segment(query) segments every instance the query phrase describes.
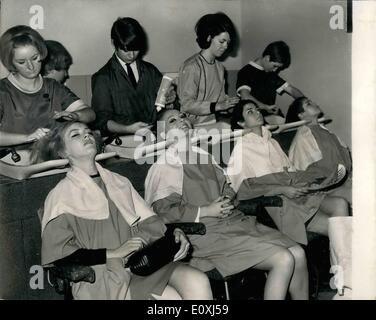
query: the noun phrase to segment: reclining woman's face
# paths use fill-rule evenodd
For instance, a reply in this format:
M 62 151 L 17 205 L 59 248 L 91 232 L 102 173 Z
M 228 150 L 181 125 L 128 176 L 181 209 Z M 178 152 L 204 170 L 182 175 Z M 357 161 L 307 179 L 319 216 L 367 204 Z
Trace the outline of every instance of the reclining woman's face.
M 315 103 L 308 99 L 304 99 L 304 100 L 302 103 L 302 107 L 304 110 L 304 112 L 299 114 L 300 118 L 303 119 L 311 119 L 319 116 L 322 112 L 319 106 Z
M 65 147 L 64 154 L 67 159 L 73 160 L 94 159 L 97 152 L 97 148 L 95 139 L 91 129 L 88 128 L 86 124 L 76 122 L 69 125 L 66 129 L 63 134 L 63 139 Z
M 186 136 L 189 132 L 189 130 L 193 128 L 193 127 L 190 121 L 187 117 L 185 113 L 183 113 L 177 110 L 170 110 L 165 112 L 164 116 L 162 118 L 165 124 L 165 132 L 167 133 L 171 130 L 177 131 L 178 130 L 185 134 Z
M 246 129 L 249 128 L 257 127 L 258 126 L 262 126 L 264 122 L 264 119 L 262 115 L 258 109 L 255 105 L 250 103 L 251 104 L 248 104 L 244 105 L 242 115 L 244 120 L 243 122 L 239 122 L 239 125 Z

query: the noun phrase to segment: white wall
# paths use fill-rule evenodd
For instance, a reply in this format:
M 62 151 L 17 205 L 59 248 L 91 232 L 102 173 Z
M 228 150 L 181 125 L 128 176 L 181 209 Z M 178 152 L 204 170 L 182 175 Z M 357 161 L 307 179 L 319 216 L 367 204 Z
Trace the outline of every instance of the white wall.
M 138 20 L 144 28 L 148 36 L 149 42 L 149 51 L 144 60 L 152 61 L 162 72 L 177 71 L 180 64 L 199 49 L 195 41 L 194 26 L 198 19 L 204 14 L 222 11 L 229 15 L 239 30 L 241 27 L 240 0 L 100 0 L 1 0 L 1 17 L 0 30 L 2 34 L 9 27 L 19 24 L 28 24 L 32 15 L 28 12 L 31 6 L 37 4 L 44 8 L 44 29 L 39 31 L 45 39 L 54 39 L 63 43 L 71 53 L 75 61 L 70 71 L 71 75 L 84 75 L 93 74 L 111 57 L 112 49 L 110 38 L 110 30 L 113 23 L 118 17 L 129 16 Z M 229 58 L 224 62 L 228 70 L 237 69 L 241 66 L 241 55 L 234 58 Z
M 342 5 L 346 15 L 346 1 L 318 0 L 243 0 L 241 8 L 242 16 L 242 35 L 241 48 L 243 65 L 261 54 L 267 44 L 277 40 L 283 40 L 290 46 L 292 61 L 290 68 L 282 72 L 281 76 L 293 85 L 301 89 L 303 93 L 318 103 L 329 117 L 335 121 L 328 126 L 343 139 L 351 147 L 351 35 L 344 30 L 332 30 L 329 26 L 330 15 L 329 10 L 332 5 Z M 286 110 L 291 101 L 290 97 L 285 95 L 278 98 L 277 103 L 283 106 L 282 110 Z
M 292 66 L 281 74 L 284 78 L 301 89 L 305 94 L 320 104 L 328 116 L 335 120 L 329 127 L 339 135 L 347 144 L 351 145 L 351 36 L 342 30 L 330 30 L 329 25 L 329 7 L 334 4 L 345 4 L 347 1 L 320 0 L 149 0 L 1 0 L 0 33 L 17 24 L 28 24 L 32 16 L 29 12 L 31 6 L 37 4 L 44 8 L 44 29 L 39 31 L 47 39 L 54 39 L 62 42 L 72 54 L 74 62 L 70 72 L 72 76 L 91 75 L 96 71 L 108 60 L 112 53 L 109 33 L 113 21 L 120 16 L 130 16 L 139 20 L 148 35 L 149 41 L 149 51 L 145 59 L 152 62 L 163 72 L 177 71 L 180 64 L 188 57 L 199 50 L 195 41 L 194 26 L 198 19 L 205 13 L 223 11 L 229 15 L 237 27 L 242 41 L 237 56 L 228 58 L 225 62 L 225 66 L 230 72 L 230 78 L 234 80 L 233 70 L 237 70 L 250 60 L 258 56 L 268 43 L 277 40 L 284 40 L 290 45 L 292 56 Z M 291 100 L 285 95 L 277 100 L 285 111 Z M 233 82 L 228 90 L 233 93 Z M 82 92 L 88 85 L 84 84 Z

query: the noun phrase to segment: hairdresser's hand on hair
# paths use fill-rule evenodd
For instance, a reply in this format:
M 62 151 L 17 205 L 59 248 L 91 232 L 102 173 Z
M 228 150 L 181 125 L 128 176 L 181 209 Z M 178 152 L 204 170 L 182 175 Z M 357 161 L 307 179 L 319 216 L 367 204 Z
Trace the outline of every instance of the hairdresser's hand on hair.
M 202 206 L 200 210 L 200 217 L 211 217 L 222 218 L 226 217 L 231 214 L 232 210 L 234 209 L 234 205 L 233 205 L 231 200 L 225 197 L 221 196 L 210 204 L 206 206 Z
M 289 186 L 284 186 L 283 188 L 282 186 L 281 193 L 284 195 L 289 198 L 297 198 L 301 196 L 305 195 L 308 193 L 308 189 L 304 187 L 298 187 L 300 188 Z
M 276 114 L 277 114 L 279 109 L 278 108 L 276 105 L 272 105 L 270 106 L 266 106 L 265 111 L 266 109 L 269 113 Z
M 130 125 L 126 126 L 127 130 L 126 128 L 127 133 L 133 134 L 137 132 L 138 130 L 143 129 L 151 129 L 152 127 L 152 125 L 150 125 L 144 122 L 137 122 Z
M 62 111 L 60 112 L 55 112 L 53 119 L 58 120 L 73 121 L 77 121 L 79 120 L 79 116 L 76 112 Z
M 187 255 L 190 245 L 190 244 L 186 236 L 182 230 L 177 228 L 176 228 L 173 233 L 175 238 L 175 242 L 178 243 L 180 242 L 180 246 L 179 251 L 175 254 L 174 259 L 174 261 L 177 261 L 185 258 Z
M 177 94 L 176 93 L 175 89 L 173 85 L 172 84 L 166 93 L 166 105 L 169 104 L 173 103 L 176 99 Z
M 38 128 L 38 129 L 33 132 L 34 133 L 29 134 L 26 138 L 26 142 L 29 142 L 38 140 L 44 137 L 50 130 L 46 128 Z
M 106 257 L 107 259 L 118 258 L 122 258 L 124 262 L 134 253 L 139 250 L 143 248 L 146 244 L 145 240 L 139 237 L 135 237 L 131 238 L 119 247 L 120 248 L 114 249 L 107 249 L 106 252 Z
M 239 97 L 230 97 L 226 95 L 225 100 L 217 102 L 216 107 L 216 111 L 224 111 L 231 108 L 235 107 L 239 101 Z

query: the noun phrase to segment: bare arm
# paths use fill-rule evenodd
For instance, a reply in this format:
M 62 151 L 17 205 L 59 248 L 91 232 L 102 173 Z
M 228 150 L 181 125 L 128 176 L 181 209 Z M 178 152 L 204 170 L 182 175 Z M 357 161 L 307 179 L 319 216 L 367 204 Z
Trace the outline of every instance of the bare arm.
M 38 140 L 46 135 L 49 130 L 50 129 L 42 128 L 37 129 L 37 130 L 30 134 L 23 134 L 11 133 L 0 131 L 0 146 L 10 146 L 17 145 Z
M 91 107 L 87 106 L 84 106 L 86 107 L 74 112 L 77 113 L 78 117 L 78 121 L 85 123 L 89 123 L 95 120 L 96 116 L 94 111 Z
M 295 87 L 291 85 L 288 85 L 284 90 L 285 92 L 295 99 L 302 97 L 304 97 L 304 95 L 300 90 Z
M 130 125 L 127 125 L 121 124 L 113 120 L 108 120 L 107 125 L 108 131 L 113 132 L 111 133 L 126 134 L 133 134 L 140 129 L 145 128 L 149 128 L 149 130 L 152 126 L 146 123 L 142 122 L 137 122 Z
M 240 91 L 239 89 L 239 94 L 242 100 L 251 100 L 255 102 L 256 102 L 260 109 L 271 111 L 276 108 L 275 105 L 271 106 L 263 103 L 254 97 L 249 90 L 245 89 L 241 89 Z

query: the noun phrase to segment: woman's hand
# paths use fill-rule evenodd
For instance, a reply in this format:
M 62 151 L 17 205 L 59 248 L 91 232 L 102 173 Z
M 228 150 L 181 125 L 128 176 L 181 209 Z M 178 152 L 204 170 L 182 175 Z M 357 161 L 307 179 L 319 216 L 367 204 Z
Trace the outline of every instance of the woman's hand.
M 27 136 L 26 139 L 27 142 L 39 140 L 45 136 L 50 130 L 46 128 L 39 128 L 32 133 Z
M 200 217 L 211 217 L 222 218 L 226 217 L 232 213 L 230 212 L 234 209 L 234 205 L 233 205 L 231 200 L 225 197 L 221 196 L 209 205 L 201 207 L 200 213 Z
M 139 130 L 142 129 L 151 129 L 152 125 L 148 125 L 150 124 L 143 122 L 139 121 L 141 122 L 136 122 L 130 125 L 125 126 L 126 128 L 127 133 L 134 134 Z
M 275 105 L 264 105 L 264 108 L 263 109 L 267 110 L 269 113 L 274 114 L 278 114 L 279 108 Z
M 118 248 L 116 249 L 107 249 L 107 254 L 106 252 L 107 259 L 116 258 L 122 258 L 124 263 L 126 263 L 129 257 L 135 252 L 143 248 L 146 244 L 145 240 L 139 237 L 133 237 L 128 240 Z
M 176 228 L 173 233 L 175 238 L 175 242 L 178 243 L 180 242 L 180 247 L 179 251 L 175 254 L 174 258 L 174 262 L 185 258 L 187 255 L 190 245 L 190 244 L 186 236 L 182 230 L 177 228 Z
M 221 101 L 216 104 L 216 111 L 224 111 L 231 108 L 235 107 L 239 101 L 239 97 L 230 97 L 226 95 L 225 100 Z
M 73 121 L 77 121 L 79 120 L 79 116 L 76 112 L 62 111 L 60 112 L 55 112 L 53 119 L 58 120 Z
M 290 186 L 285 186 L 281 191 L 282 194 L 289 198 L 297 198 L 301 196 L 305 195 L 308 193 L 308 189 L 303 187 L 299 188 Z

